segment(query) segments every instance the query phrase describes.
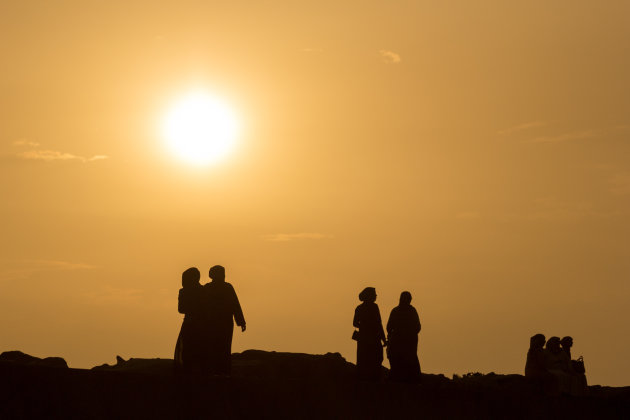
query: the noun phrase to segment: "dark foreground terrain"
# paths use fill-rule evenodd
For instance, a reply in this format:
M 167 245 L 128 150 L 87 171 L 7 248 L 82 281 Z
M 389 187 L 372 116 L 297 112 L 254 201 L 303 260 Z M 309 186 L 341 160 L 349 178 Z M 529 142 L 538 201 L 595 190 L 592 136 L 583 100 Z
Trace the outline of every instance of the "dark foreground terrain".
M 250 350 L 233 356 L 233 376 L 229 378 L 210 378 L 203 381 L 191 381 L 174 374 L 172 359 L 119 359 L 117 364 L 99 366 L 89 370 L 68 368 L 62 358 L 37 359 L 19 352 L 6 352 L 0 355 L 0 419 L 25 418 L 235 418 L 312 419 L 335 418 L 384 418 L 488 419 L 501 418 L 519 419 L 548 418 L 584 419 L 630 418 L 630 388 L 591 387 L 587 397 L 545 397 L 535 385 L 519 375 L 469 375 L 451 380 L 441 375 L 423 375 L 422 384 L 416 385 L 385 382 L 377 383 L 358 382 L 354 378 L 354 365 L 345 361 L 339 354 L 314 355 Z

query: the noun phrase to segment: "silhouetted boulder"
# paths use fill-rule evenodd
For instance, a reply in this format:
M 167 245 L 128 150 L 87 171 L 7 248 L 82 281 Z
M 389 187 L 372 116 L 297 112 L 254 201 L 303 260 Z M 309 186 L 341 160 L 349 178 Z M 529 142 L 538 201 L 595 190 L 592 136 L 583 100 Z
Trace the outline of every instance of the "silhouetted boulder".
M 270 352 L 259 350 L 247 350 L 241 353 L 235 353 L 232 357 L 234 376 L 272 377 L 281 378 L 310 378 L 314 380 L 351 378 L 355 373 L 355 366 L 347 361 L 338 353 L 328 353 L 324 355 L 315 355 L 300 353 Z
M 105 364 L 93 367 L 92 370 L 99 371 L 137 372 L 152 374 L 163 374 L 165 375 L 172 374 L 174 363 L 173 359 L 166 359 L 156 358 L 152 359 L 136 358 L 131 358 L 128 360 L 124 360 L 121 356 L 116 356 L 116 364 L 113 365 Z
M 62 357 L 48 357 L 44 359 L 29 355 L 20 351 L 7 351 L 0 354 L 0 362 L 4 362 L 22 365 L 41 366 L 59 368 L 68 368 L 67 362 Z
M 338 353 L 328 353 L 324 355 L 315 355 L 300 353 L 270 352 L 259 350 L 247 350 L 241 353 L 233 353 L 232 358 L 232 376 L 237 377 L 246 376 L 264 378 L 295 378 L 330 379 L 353 378 L 355 373 L 355 366 L 347 361 Z M 171 375 L 173 370 L 173 359 L 154 359 L 132 358 L 126 360 L 116 355 L 117 363 L 112 365 L 106 364 L 93 367 L 92 370 L 102 371 L 137 372 L 153 374 Z

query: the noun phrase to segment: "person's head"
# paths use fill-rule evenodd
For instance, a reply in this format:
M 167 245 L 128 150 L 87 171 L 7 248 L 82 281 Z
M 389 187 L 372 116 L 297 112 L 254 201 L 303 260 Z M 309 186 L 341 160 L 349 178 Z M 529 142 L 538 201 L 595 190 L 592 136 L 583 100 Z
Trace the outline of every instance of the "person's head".
M 225 279 L 225 269 L 223 266 L 219 265 L 214 265 L 216 266 L 211 267 L 209 271 L 209 277 L 214 281 L 224 281 Z
M 572 337 L 568 336 L 566 336 L 561 339 L 560 343 L 563 349 L 570 349 L 573 345 L 573 341 Z
M 536 334 L 530 338 L 530 348 L 534 349 L 537 348 L 541 349 L 544 347 L 546 339 L 544 335 L 539 333 L 540 334 Z
M 410 305 L 412 298 L 411 293 L 407 291 L 403 291 L 400 296 L 399 304 L 402 305 Z
M 553 353 L 557 353 L 561 351 L 560 344 L 560 338 L 555 336 L 548 338 L 546 345 L 546 349 Z
M 195 267 L 191 267 L 182 273 L 182 287 L 187 288 L 194 287 L 199 284 L 200 278 L 200 274 L 199 270 Z
M 374 287 L 366 287 L 359 295 L 359 300 L 363 302 L 375 302 L 377 295 L 376 296 L 376 291 Z

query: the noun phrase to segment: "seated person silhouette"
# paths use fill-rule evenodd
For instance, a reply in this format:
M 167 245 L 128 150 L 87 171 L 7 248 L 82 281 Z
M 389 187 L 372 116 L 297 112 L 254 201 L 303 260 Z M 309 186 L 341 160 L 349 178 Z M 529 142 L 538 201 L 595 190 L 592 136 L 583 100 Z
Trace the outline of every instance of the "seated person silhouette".
M 386 342 L 380 312 L 378 306 L 375 302 L 377 296 L 374 287 L 366 287 L 359 295 L 359 299 L 363 302 L 356 307 L 353 322 L 353 327 L 358 328 L 357 347 L 357 370 L 358 378 L 364 380 L 379 380 L 381 375 L 381 367 L 383 359 L 383 346 Z
M 587 380 L 585 374 L 584 362 L 581 356 L 576 360 L 572 360 L 571 352 L 571 348 L 573 345 L 573 339 L 569 336 L 564 336 L 560 342 L 562 352 L 569 367 L 569 372 L 573 377 L 572 395 L 583 395 L 588 391 Z
M 200 278 L 200 273 L 197 268 L 192 267 L 182 272 L 182 287 L 179 291 L 178 304 L 178 311 L 185 315 L 176 344 L 174 358 L 177 367 L 182 368 L 187 372 L 191 372 L 197 370 L 201 367 L 201 362 L 203 355 L 202 343 L 203 325 L 203 320 L 201 312 L 201 303 L 202 287 L 199 282 Z
M 545 376 L 548 373 L 546 367 L 546 359 L 544 351 L 544 347 L 546 340 L 545 336 L 542 334 L 536 334 L 530 338 L 530 346 L 527 355 L 525 370 L 525 377 L 538 378 Z
M 573 384 L 574 380 L 571 375 L 570 372 L 569 362 L 566 355 L 562 350 L 560 346 L 560 338 L 553 336 L 547 342 L 545 348 L 545 365 L 548 372 L 552 374 L 556 381 L 557 387 L 557 391 L 561 394 L 573 394 Z
M 421 325 L 417 311 L 410 303 L 412 299 L 410 292 L 405 291 L 400 294 L 399 305 L 392 310 L 386 328 L 388 335 L 388 349 L 387 354 L 391 365 L 390 378 L 393 380 L 407 382 L 417 382 L 420 378 L 420 366 L 417 353 L 418 343 L 418 335 L 421 329 Z
M 203 299 L 202 303 L 204 320 L 204 368 L 208 373 L 216 375 L 229 375 L 231 371 L 231 349 L 234 321 L 245 332 L 246 324 L 238 298 L 233 286 L 225 281 L 225 268 L 219 265 L 215 265 L 209 271 L 209 277 L 213 280 L 203 286 Z

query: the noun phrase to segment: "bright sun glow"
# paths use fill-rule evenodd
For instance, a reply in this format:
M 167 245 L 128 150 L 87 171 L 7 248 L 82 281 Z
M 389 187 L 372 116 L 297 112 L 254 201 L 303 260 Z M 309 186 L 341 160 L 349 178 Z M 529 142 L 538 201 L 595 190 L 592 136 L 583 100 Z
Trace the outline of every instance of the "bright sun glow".
M 163 127 L 163 134 L 169 147 L 176 155 L 190 163 L 201 165 L 213 163 L 225 157 L 233 148 L 238 132 L 238 123 L 236 117 L 228 106 L 216 98 L 205 93 L 195 92 L 180 99 L 170 110 L 166 116 Z

